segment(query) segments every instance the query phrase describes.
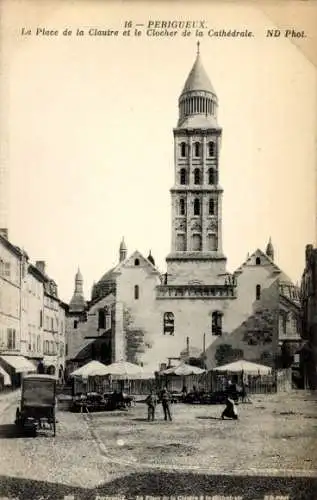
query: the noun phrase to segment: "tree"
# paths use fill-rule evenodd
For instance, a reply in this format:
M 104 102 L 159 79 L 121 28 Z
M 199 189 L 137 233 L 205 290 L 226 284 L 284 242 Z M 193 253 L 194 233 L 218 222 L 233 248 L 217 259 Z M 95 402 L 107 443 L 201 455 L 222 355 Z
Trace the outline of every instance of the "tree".
M 204 359 L 200 358 L 195 358 L 191 357 L 190 359 L 189 357 L 188 364 L 194 366 L 204 369 L 205 369 L 205 363 Z
M 144 353 L 147 348 L 152 347 L 151 343 L 146 340 L 146 335 L 145 331 L 141 328 L 134 326 L 134 322 L 132 314 L 129 308 L 125 307 L 123 311 L 123 323 L 125 335 L 126 345 L 126 357 L 127 361 L 137 364 L 139 363 L 139 358 L 140 354 Z
M 244 353 L 242 349 L 233 348 L 232 345 L 228 344 L 222 344 L 218 346 L 215 354 L 215 358 L 218 366 L 233 362 L 239 359 L 243 358 Z

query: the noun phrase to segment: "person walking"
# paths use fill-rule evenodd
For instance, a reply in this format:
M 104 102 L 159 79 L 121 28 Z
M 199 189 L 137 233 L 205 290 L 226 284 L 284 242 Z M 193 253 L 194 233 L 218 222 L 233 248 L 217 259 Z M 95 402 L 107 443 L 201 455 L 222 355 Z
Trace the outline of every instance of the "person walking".
M 170 410 L 170 396 L 168 392 L 166 387 L 165 387 L 162 392 L 161 395 L 161 399 L 164 415 L 164 420 L 167 421 L 167 420 L 172 421 L 172 418 Z
M 145 401 L 148 407 L 148 421 L 154 421 L 155 419 L 155 411 L 157 403 L 157 398 L 155 392 L 154 394 L 152 389 L 149 394 Z

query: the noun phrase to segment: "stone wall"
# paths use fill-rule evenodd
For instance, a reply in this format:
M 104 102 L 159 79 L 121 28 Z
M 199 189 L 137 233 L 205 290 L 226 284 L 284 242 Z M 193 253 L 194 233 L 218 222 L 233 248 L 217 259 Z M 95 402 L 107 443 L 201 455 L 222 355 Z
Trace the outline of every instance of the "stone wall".
M 86 321 L 85 321 L 78 315 L 71 315 L 66 318 L 67 350 L 67 360 L 72 359 L 78 352 L 80 348 L 85 342 L 85 337 L 94 336 L 100 336 L 104 333 L 106 329 L 98 329 L 98 310 L 106 307 L 112 308 L 115 303 L 115 297 L 111 294 L 92 305 L 87 314 Z M 77 321 L 77 328 L 74 328 L 74 322 Z
M 261 299 L 253 303 L 253 312 L 232 332 L 219 337 L 214 343 L 210 345 L 206 351 L 206 364 L 208 369 L 213 368 L 217 365 L 216 355 L 218 346 L 226 344 L 229 345 L 234 349 L 238 349 L 242 351 L 242 358 L 250 361 L 259 362 L 265 364 L 273 364 L 273 360 L 277 349 L 278 323 L 278 312 L 279 304 L 278 283 L 274 282 L 270 287 L 263 291 Z

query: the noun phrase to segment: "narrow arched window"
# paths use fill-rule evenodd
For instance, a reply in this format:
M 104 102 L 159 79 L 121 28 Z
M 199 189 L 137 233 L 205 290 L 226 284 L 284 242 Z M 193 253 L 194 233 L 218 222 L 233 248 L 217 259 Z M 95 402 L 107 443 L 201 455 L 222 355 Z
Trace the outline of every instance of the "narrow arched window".
M 179 204 L 179 214 L 181 215 L 185 215 L 185 200 L 182 198 L 181 197 Z
M 223 316 L 222 312 L 218 311 L 214 311 L 212 314 L 212 334 L 217 336 L 221 336 L 222 334 L 222 316 Z
M 73 325 L 74 329 L 77 329 L 78 325 L 78 320 L 74 320 L 74 324 Z
M 171 312 L 165 312 L 163 316 L 163 334 L 166 335 L 166 334 L 173 335 L 174 333 L 174 314 Z
M 137 300 L 139 299 L 139 286 L 137 285 L 135 285 L 134 290 L 134 299 Z
M 202 239 L 200 234 L 196 234 L 192 235 L 192 250 L 195 251 L 201 251 L 202 245 Z
M 214 215 L 215 213 L 215 204 L 214 199 L 210 198 L 212 199 L 209 199 L 209 215 Z
M 215 170 L 213 168 L 209 168 L 208 171 L 208 183 L 211 184 L 215 184 Z
M 215 155 L 215 143 L 213 142 L 209 142 L 208 145 L 208 156 L 212 157 L 213 156 Z
M 260 257 L 256 257 L 256 265 L 260 265 L 261 264 L 261 260 Z
M 136 258 L 134 262 L 135 267 L 136 266 L 139 266 L 140 264 L 140 262 L 138 258 Z
M 183 185 L 187 184 L 187 178 L 186 169 L 184 168 L 183 167 L 180 171 L 180 184 Z
M 261 296 L 261 285 L 257 284 L 259 285 L 256 285 L 256 300 L 260 300 Z
M 186 239 L 185 234 L 184 234 L 180 233 L 182 234 L 177 234 L 176 239 L 176 251 L 186 251 Z
M 194 201 L 194 215 L 200 215 L 200 201 L 197 197 Z
M 185 156 L 186 158 L 186 143 L 184 142 L 183 141 L 180 145 L 180 156 L 184 158 Z
M 201 153 L 201 144 L 199 142 L 195 142 L 194 147 L 194 153 L 195 157 L 200 157 Z
M 201 178 L 200 169 L 196 168 L 194 171 L 194 184 L 199 185 L 201 182 Z

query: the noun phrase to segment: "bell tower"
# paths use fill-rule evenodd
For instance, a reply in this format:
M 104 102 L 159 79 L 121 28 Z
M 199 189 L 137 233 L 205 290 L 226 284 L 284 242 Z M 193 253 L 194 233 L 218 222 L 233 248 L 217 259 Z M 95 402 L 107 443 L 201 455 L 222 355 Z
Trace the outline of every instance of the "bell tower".
M 173 131 L 174 137 L 174 185 L 171 190 L 172 218 L 172 224 L 171 253 L 166 257 L 169 281 L 176 284 L 195 282 L 203 284 L 210 284 L 215 282 L 226 273 L 226 258 L 223 253 L 222 244 L 222 195 L 223 191 L 219 183 L 219 157 L 221 142 L 222 130 L 217 121 L 218 101 L 217 95 L 202 64 L 198 41 L 196 59 L 179 98 L 179 116 L 177 126 Z

